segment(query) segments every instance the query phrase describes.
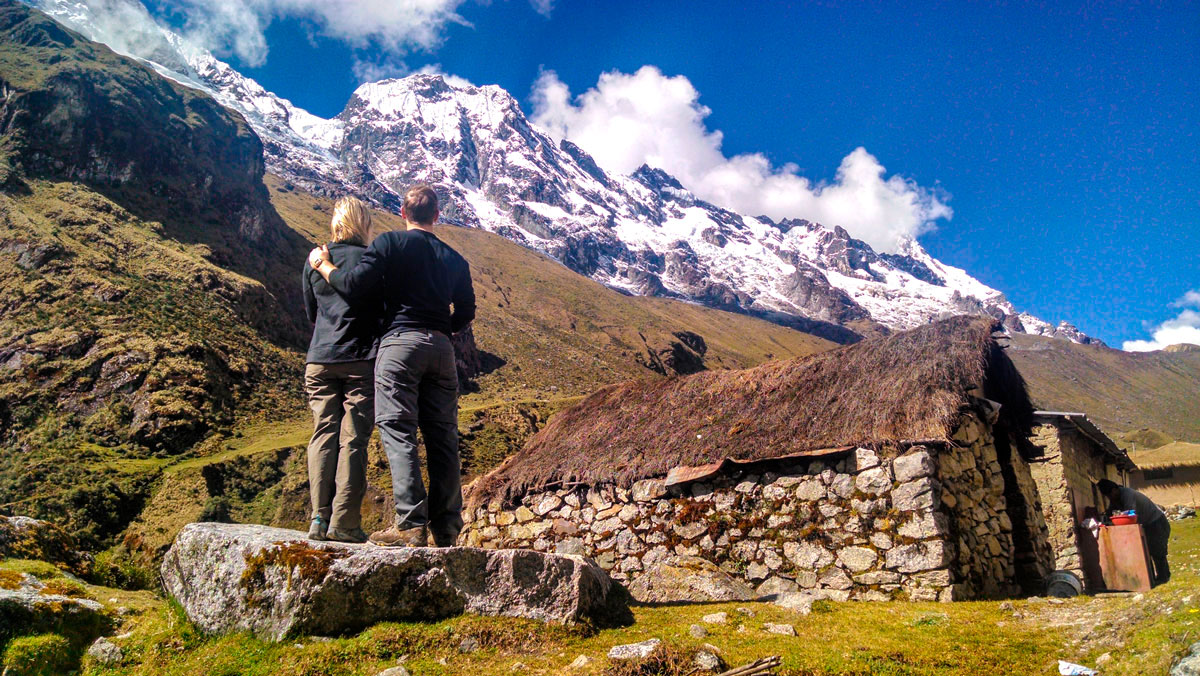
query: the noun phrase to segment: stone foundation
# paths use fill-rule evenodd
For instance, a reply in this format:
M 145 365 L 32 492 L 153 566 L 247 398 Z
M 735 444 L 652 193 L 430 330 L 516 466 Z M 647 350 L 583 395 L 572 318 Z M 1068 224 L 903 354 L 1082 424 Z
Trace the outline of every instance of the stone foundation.
M 671 555 L 701 556 L 754 586 L 763 595 L 816 588 L 827 590 L 832 598 L 872 600 L 953 600 L 1001 596 L 1014 592 L 1013 526 L 1006 513 L 1004 480 L 988 425 L 968 415 L 954 439 L 961 447 L 919 444 L 876 450 L 862 448 L 813 460 L 791 460 L 760 472 L 742 471 L 668 488 L 661 479 L 642 480 L 627 489 L 610 485 L 569 488 L 529 495 L 516 508 L 506 508 L 497 501 L 468 512 L 463 544 L 488 548 L 518 547 L 590 556 L 616 579 L 631 583 L 647 568 Z

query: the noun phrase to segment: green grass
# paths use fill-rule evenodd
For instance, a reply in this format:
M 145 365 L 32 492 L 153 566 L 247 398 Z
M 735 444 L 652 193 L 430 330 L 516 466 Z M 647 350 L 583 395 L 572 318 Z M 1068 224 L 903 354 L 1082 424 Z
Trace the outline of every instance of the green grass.
M 120 668 L 106 669 L 90 664 L 85 674 L 306 674 L 371 676 L 401 659 L 414 674 L 561 674 L 579 654 L 594 658 L 590 669 L 573 673 L 603 674 L 609 666 L 606 654 L 610 646 L 657 638 L 686 655 L 711 643 L 731 667 L 771 655 L 782 655 L 780 674 L 792 676 L 947 676 L 965 674 L 1053 674 L 1058 659 L 1094 666 L 1107 652 L 1104 676 L 1162 676 L 1200 634 L 1200 519 L 1176 523 L 1170 547 L 1175 574 L 1171 583 L 1139 596 L 1082 597 L 1063 601 L 1040 599 L 949 603 L 867 602 L 829 603 L 807 617 L 764 603 L 736 603 L 634 608 L 635 624 L 624 628 L 595 631 L 541 625 L 535 622 L 497 618 L 461 617 L 433 623 L 381 623 L 355 636 L 326 639 L 299 638 L 271 644 L 243 634 L 209 638 L 198 633 L 182 617 L 178 608 L 160 601 L 147 603 L 147 592 L 123 592 L 119 602 L 140 609 L 120 630 L 132 635 L 120 641 L 129 659 Z M 707 637 L 692 638 L 688 627 L 717 610 L 728 613 L 726 625 L 706 625 Z M 769 634 L 762 627 L 767 622 L 793 624 L 798 637 Z M 483 649 L 472 654 L 459 654 L 458 645 L 467 637 L 478 639 Z M 88 587 L 90 595 L 104 599 L 111 590 Z

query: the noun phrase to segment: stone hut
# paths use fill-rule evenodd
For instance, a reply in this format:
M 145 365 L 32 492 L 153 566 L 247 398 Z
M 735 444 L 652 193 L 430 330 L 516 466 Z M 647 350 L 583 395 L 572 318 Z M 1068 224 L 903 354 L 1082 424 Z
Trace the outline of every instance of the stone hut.
M 1139 458 L 1137 469 L 1131 472 L 1129 485 L 1161 505 L 1200 505 L 1200 462 L 1165 462 L 1153 460 L 1144 461 Z
M 1137 469 L 1127 453 L 1082 413 L 1036 411 L 1030 440 L 1039 450 L 1038 457 L 1031 462 L 1031 469 L 1038 491 L 1054 557 L 1054 569 L 1072 571 L 1084 581 L 1085 590 L 1102 589 L 1096 540 L 1081 527 L 1087 516 L 1096 516 L 1106 509 L 1105 501 L 1094 486 L 1097 481 L 1106 478 L 1123 485 L 1128 483 L 1129 474 Z
M 683 377 L 611 385 L 555 417 L 523 450 L 471 487 L 463 544 L 578 553 L 592 557 L 615 577 L 628 583 L 672 556 L 700 556 L 757 588 L 761 595 L 810 589 L 835 599 L 956 600 L 1005 596 L 1038 589 L 1052 562 L 1047 530 L 1028 462 L 1037 451 L 1028 441 L 1032 410 L 1023 382 L 1002 348 L 998 324 L 987 318 L 956 317 L 913 330 L 815 355 L 739 371 L 710 371 Z

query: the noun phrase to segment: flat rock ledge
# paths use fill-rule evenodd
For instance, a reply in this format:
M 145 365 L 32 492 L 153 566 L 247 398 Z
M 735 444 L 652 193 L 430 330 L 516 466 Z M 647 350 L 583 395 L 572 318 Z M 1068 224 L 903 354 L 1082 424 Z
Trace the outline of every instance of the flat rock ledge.
M 80 636 L 89 641 L 112 628 L 113 622 L 104 612 L 102 605 L 95 601 L 52 594 L 43 594 L 39 589 L 40 585 L 35 582 L 16 589 L 0 589 L 0 646 L 16 636 L 49 632 L 64 633 Z
M 395 548 L 311 541 L 298 531 L 256 525 L 193 523 L 182 529 L 164 559 L 161 570 L 164 589 L 179 602 L 191 621 L 203 631 L 212 634 L 247 631 L 270 641 L 301 635 L 337 635 L 355 632 L 382 621 L 414 621 L 435 620 L 464 613 L 534 619 L 552 623 L 589 622 L 603 627 L 632 623 L 628 592 L 590 559 L 578 556 L 539 553 L 527 550 L 488 550 L 472 548 Z

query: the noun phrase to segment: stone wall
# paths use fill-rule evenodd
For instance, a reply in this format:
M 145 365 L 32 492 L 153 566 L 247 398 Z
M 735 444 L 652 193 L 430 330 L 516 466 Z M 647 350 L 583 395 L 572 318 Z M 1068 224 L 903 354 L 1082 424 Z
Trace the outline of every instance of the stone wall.
M 1079 533 L 1076 526 L 1082 522 L 1090 508 L 1102 511 L 1103 507 L 1093 488 L 1093 483 L 1105 478 L 1121 483 L 1120 473 L 1116 466 L 1105 462 L 1102 452 L 1090 440 L 1073 428 L 1060 428 L 1052 423 L 1036 426 L 1030 441 L 1043 449 L 1043 456 L 1031 463 L 1031 472 L 1037 486 L 1043 515 L 1049 530 L 1049 539 L 1054 555 L 1054 569 L 1071 571 L 1085 580 L 1095 575 L 1086 570 L 1080 550 Z
M 958 435 L 963 446 L 923 445 L 877 450 L 861 448 L 845 454 L 772 467 L 769 471 L 728 473 L 690 484 L 666 487 L 662 480 L 643 480 L 626 489 L 609 485 L 568 488 L 526 496 L 520 505 L 507 510 L 497 501 L 468 512 L 463 544 L 488 548 L 515 547 L 589 555 L 619 580 L 631 582 L 656 563 L 675 555 L 701 556 L 756 587 L 761 595 L 821 587 L 838 599 L 956 600 L 1008 594 L 1013 588 L 1012 525 L 1006 517 L 1003 480 L 987 426 L 972 416 Z

